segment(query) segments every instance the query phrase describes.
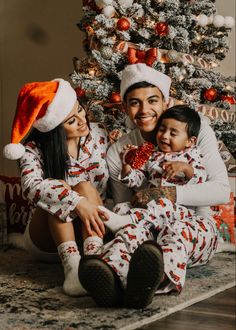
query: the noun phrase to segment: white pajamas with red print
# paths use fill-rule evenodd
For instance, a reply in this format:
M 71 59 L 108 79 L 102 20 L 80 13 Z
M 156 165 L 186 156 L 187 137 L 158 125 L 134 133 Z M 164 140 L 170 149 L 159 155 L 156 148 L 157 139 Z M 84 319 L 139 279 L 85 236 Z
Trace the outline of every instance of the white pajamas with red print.
M 131 214 L 134 224 L 129 225 L 117 232 L 115 239 L 104 247 L 102 254 L 102 258 L 117 272 L 121 279 L 123 286 L 126 286 L 127 275 L 129 267 L 129 262 L 132 254 L 140 244 L 149 239 L 155 239 L 160 246 L 163 252 L 164 264 L 164 270 L 171 282 L 168 288 L 181 291 L 185 281 L 187 266 L 195 266 L 205 263 L 213 257 L 217 244 L 217 230 L 214 221 L 208 212 L 207 216 L 205 211 L 209 212 L 209 208 L 201 208 L 205 213 L 204 217 L 200 216 L 196 210 L 173 203 L 166 198 L 160 198 L 158 202 L 153 200 L 147 204 L 147 209 L 131 208 L 131 203 L 120 203 L 115 206 L 114 211 L 120 214 Z M 158 187 L 161 185 L 169 186 L 167 185 L 185 184 L 186 181 L 183 176 L 176 177 L 171 182 L 161 177 L 161 168 L 160 166 L 163 161 L 184 161 L 190 164 L 194 169 L 194 177 L 186 184 L 198 184 L 206 181 L 206 173 L 204 168 L 201 163 L 201 157 L 197 148 L 193 148 L 177 153 L 170 153 L 166 154 L 156 151 L 151 157 L 150 161 L 140 170 L 133 170 L 121 181 L 131 187 L 141 186 L 144 180 L 148 180 L 148 187 Z M 165 291 L 169 289 L 164 288 Z
M 20 160 L 21 178 L 22 188 L 27 198 L 33 202 L 34 204 L 65 222 L 73 221 L 77 216 L 73 211 L 81 198 L 77 192 L 68 189 L 63 185 L 61 181 L 56 179 L 44 178 L 42 155 L 40 150 L 33 141 L 26 144 L 26 151 L 24 155 Z M 89 181 L 96 188 L 103 198 L 107 189 L 108 171 L 106 160 L 106 155 L 108 144 L 108 139 L 107 134 L 102 125 L 95 123 L 90 123 L 91 130 L 86 142 L 84 137 L 81 138 L 81 146 L 78 160 L 74 160 L 71 156 L 68 162 L 69 171 L 67 181 L 68 185 L 72 187 L 83 181 Z
M 139 169 L 133 169 L 122 179 L 120 174 L 118 177 L 122 183 L 126 185 L 130 188 L 138 188 L 142 186 L 146 181 L 149 188 L 155 187 L 166 186 L 171 186 L 189 184 L 197 184 L 206 181 L 206 172 L 204 167 L 202 164 L 202 157 L 200 153 L 198 148 L 196 146 L 191 148 L 187 148 L 184 150 L 179 152 L 165 153 L 157 150 L 153 152 L 147 162 Z M 163 171 L 162 166 L 163 163 L 168 161 L 172 162 L 177 161 L 185 162 L 192 166 L 194 173 L 193 177 L 188 182 L 182 172 L 179 176 L 176 176 L 172 179 L 167 179 L 162 176 Z
M 145 215 L 143 220 L 139 220 L 137 224 L 131 224 L 126 226 L 117 232 L 113 241 L 106 244 L 102 249 L 101 258 L 111 266 L 119 276 L 124 287 L 126 287 L 127 281 L 127 277 L 131 255 L 135 251 L 137 247 L 145 241 L 155 239 L 163 251 L 164 267 L 165 273 L 173 284 L 171 288 L 180 292 L 184 285 L 186 276 L 186 270 L 187 266 L 191 267 L 207 263 L 213 256 L 217 247 L 218 233 L 214 222 L 210 219 L 198 217 L 189 218 L 188 221 L 184 220 L 172 221 L 165 222 L 161 231 L 150 230 L 149 223 L 146 219 Z M 152 228 L 154 229 L 154 223 Z
M 170 153 L 164 153 L 160 151 L 154 151 L 147 162 L 139 169 L 133 169 L 123 178 L 119 175 L 121 182 L 131 188 L 137 188 L 142 186 L 145 180 L 148 188 L 158 188 L 161 186 L 172 186 L 188 184 L 199 184 L 205 182 L 207 177 L 205 169 L 202 163 L 201 156 L 198 147 L 194 147 L 192 148 L 188 148 L 183 151 Z M 187 219 L 190 211 L 182 207 L 180 211 L 178 211 L 178 205 L 176 205 L 177 216 L 174 215 L 175 209 L 172 204 L 165 199 L 160 199 L 158 204 L 148 203 L 147 206 L 147 210 L 150 210 L 150 219 L 155 218 L 160 218 L 159 230 L 164 217 L 165 218 L 170 216 L 179 219 L 179 212 L 182 220 L 185 215 Z M 192 166 L 194 173 L 193 177 L 188 182 L 183 173 L 170 179 L 167 179 L 162 176 L 162 163 L 166 161 L 181 161 L 187 163 Z M 114 208 L 114 212 L 121 215 L 126 214 L 131 207 L 131 204 L 125 202 L 117 204 Z M 191 209 L 191 215 L 193 212 Z

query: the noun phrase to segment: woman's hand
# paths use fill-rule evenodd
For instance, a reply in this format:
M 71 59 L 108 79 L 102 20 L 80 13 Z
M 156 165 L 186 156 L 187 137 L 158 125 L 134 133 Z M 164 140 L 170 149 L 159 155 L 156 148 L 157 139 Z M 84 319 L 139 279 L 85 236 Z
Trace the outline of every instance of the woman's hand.
M 79 202 L 76 207 L 75 210 L 78 215 L 83 223 L 86 230 L 89 236 L 92 236 L 94 231 L 99 237 L 103 238 L 103 237 L 105 233 L 105 227 L 103 222 L 101 218 L 105 218 L 106 220 L 106 216 L 105 212 L 101 211 L 98 207 L 87 200 L 87 198 L 82 198 Z

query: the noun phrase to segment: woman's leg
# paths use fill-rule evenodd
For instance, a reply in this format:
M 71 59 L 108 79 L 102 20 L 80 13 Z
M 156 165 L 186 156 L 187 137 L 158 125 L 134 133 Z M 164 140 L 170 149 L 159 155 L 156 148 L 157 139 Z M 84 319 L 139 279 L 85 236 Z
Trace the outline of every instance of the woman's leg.
M 93 185 L 89 182 L 85 181 L 80 183 L 73 187 L 73 190 L 77 192 L 81 195 L 87 198 L 90 203 L 94 205 L 100 206 L 104 204 L 96 188 L 92 186 Z M 94 231 L 93 236 L 89 236 L 83 225 L 82 226 L 82 230 L 83 246 L 83 250 L 85 255 L 88 255 L 97 254 L 103 244 L 103 240 L 99 237 L 97 235 Z
M 67 223 L 63 222 L 56 217 L 49 214 L 43 210 L 38 208 L 28 226 L 25 238 L 26 248 L 38 259 L 45 261 L 52 261 L 47 257 L 53 255 L 55 259 L 59 255 L 64 269 L 65 279 L 63 286 L 64 292 L 69 295 L 82 295 L 86 293 L 79 281 L 78 274 L 79 263 L 81 258 L 75 238 L 73 223 Z

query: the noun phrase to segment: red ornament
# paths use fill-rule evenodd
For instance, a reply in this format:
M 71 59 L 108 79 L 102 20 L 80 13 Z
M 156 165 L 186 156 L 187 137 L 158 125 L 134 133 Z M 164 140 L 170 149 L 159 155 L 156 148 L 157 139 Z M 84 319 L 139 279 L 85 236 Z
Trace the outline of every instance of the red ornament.
M 125 31 L 129 30 L 130 26 L 131 26 L 130 21 L 126 18 L 120 18 L 117 23 L 117 26 L 118 30 L 123 31 Z
M 151 155 L 154 149 L 154 145 L 153 144 L 149 142 L 145 142 L 144 144 L 138 147 L 135 147 L 131 149 L 124 153 L 123 158 L 125 163 L 130 165 L 132 168 L 137 169 L 138 169 L 145 164 Z
M 218 93 L 217 89 L 212 87 L 213 88 L 206 89 L 203 94 L 204 99 L 212 102 L 215 101 L 218 95 Z
M 86 93 L 85 90 L 79 87 L 78 87 L 76 88 L 75 89 L 76 93 L 78 98 L 83 98 L 84 97 Z
M 166 36 L 168 34 L 169 30 L 169 28 L 168 23 L 164 22 L 160 22 L 156 24 L 155 28 L 158 35 L 162 36 Z
M 112 92 L 112 93 L 109 100 L 110 100 L 111 103 L 120 103 L 121 101 L 121 97 L 119 93 L 117 92 Z
M 232 104 L 236 104 L 236 98 L 233 96 L 226 95 L 222 95 L 221 98 L 221 100 L 228 102 L 228 103 L 234 105 Z

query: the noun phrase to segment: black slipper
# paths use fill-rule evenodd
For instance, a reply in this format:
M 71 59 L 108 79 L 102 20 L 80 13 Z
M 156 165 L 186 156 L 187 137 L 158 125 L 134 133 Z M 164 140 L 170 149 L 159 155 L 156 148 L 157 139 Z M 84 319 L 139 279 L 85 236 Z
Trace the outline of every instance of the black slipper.
M 147 241 L 140 245 L 137 249 L 132 256 L 130 262 L 129 270 L 127 280 L 127 287 L 124 304 L 128 308 L 143 308 L 149 305 L 152 301 L 153 297 L 163 278 L 164 274 L 164 266 L 162 253 L 161 249 L 158 244 L 154 241 Z
M 123 291 L 121 287 L 121 283 L 119 277 L 111 267 L 101 259 L 96 256 L 87 256 L 81 260 L 79 268 L 79 278 L 82 285 L 87 291 L 91 296 L 99 307 L 117 307 L 122 305 L 123 301 Z

